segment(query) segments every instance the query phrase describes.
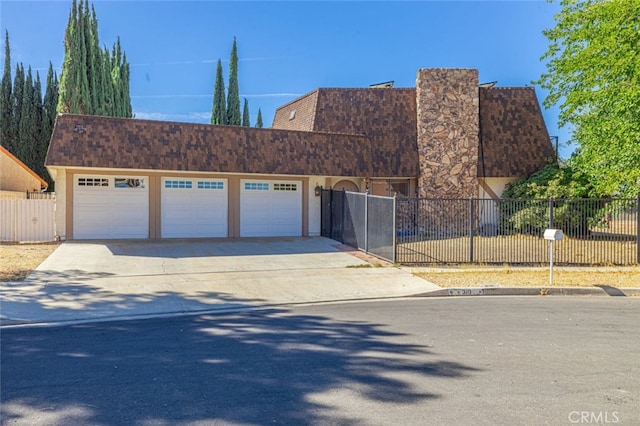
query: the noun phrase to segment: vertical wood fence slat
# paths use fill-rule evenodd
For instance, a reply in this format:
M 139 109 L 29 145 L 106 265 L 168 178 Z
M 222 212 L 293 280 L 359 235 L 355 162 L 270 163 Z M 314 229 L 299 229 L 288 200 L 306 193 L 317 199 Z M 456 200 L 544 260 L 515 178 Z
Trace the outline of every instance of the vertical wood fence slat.
M 44 198 L 42 199 L 18 199 L 0 200 L 0 240 L 7 242 L 20 242 L 53 241 L 56 235 L 55 228 L 55 198 Z

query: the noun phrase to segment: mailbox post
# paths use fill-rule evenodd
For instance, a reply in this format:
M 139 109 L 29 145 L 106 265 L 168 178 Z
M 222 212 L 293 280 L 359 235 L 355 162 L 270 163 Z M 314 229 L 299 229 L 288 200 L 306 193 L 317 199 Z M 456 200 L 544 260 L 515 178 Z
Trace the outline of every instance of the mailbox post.
M 554 241 L 559 241 L 563 239 L 563 232 L 558 229 L 546 229 L 544 233 L 544 239 L 549 241 L 550 251 L 550 264 L 549 285 L 552 286 L 553 284 L 553 276 L 554 254 Z

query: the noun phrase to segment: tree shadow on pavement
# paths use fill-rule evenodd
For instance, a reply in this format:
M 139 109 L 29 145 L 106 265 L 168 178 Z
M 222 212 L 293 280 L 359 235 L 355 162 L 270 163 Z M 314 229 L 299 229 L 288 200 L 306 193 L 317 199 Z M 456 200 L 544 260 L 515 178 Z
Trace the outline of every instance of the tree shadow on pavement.
M 409 336 L 381 324 L 322 315 L 311 315 L 280 308 L 272 308 L 250 312 L 77 325 L 51 328 L 16 328 L 3 330 L 1 412 L 4 424 L 112 424 L 145 425 L 194 424 L 363 424 L 373 412 L 399 413 L 408 406 L 440 397 L 430 382 L 463 378 L 480 370 L 442 358 Z
M 251 306 L 248 301 L 220 292 L 202 290 L 206 285 L 201 286 L 196 289 L 185 289 L 180 287 L 181 282 L 179 276 L 166 275 L 154 278 L 153 285 L 148 285 L 149 277 L 142 275 L 111 280 L 114 274 L 103 272 L 92 272 L 77 269 L 61 271 L 37 270 L 24 281 L 0 283 L 0 325 L 91 320 L 93 319 L 192 312 L 201 312 L 223 308 L 235 308 Z M 255 303 L 261 300 L 251 300 Z

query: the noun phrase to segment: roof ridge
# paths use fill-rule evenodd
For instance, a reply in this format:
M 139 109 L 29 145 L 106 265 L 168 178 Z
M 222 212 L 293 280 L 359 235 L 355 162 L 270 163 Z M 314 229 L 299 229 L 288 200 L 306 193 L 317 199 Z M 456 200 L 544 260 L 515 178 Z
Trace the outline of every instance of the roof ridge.
M 208 128 L 212 130 L 219 128 L 241 130 L 260 131 L 283 132 L 288 132 L 310 134 L 357 137 L 368 138 L 366 134 L 358 133 L 335 132 L 298 130 L 288 129 L 264 128 L 230 125 L 215 125 L 203 123 L 182 122 L 129 118 L 123 117 L 103 116 L 80 114 L 59 114 L 60 117 L 68 117 L 66 118 L 79 117 L 103 120 L 117 120 L 128 121 L 132 123 L 137 122 L 145 122 L 157 125 L 168 124 L 176 124 L 182 126 L 190 126 L 194 127 L 199 126 Z

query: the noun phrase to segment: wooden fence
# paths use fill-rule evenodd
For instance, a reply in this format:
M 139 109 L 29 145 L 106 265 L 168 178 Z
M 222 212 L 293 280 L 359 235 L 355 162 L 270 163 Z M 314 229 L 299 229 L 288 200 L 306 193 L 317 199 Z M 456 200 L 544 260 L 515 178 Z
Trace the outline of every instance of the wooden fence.
M 56 239 L 55 220 L 55 197 L 45 199 L 4 199 L 0 200 L 0 241 L 7 242 L 35 242 L 52 241 Z

